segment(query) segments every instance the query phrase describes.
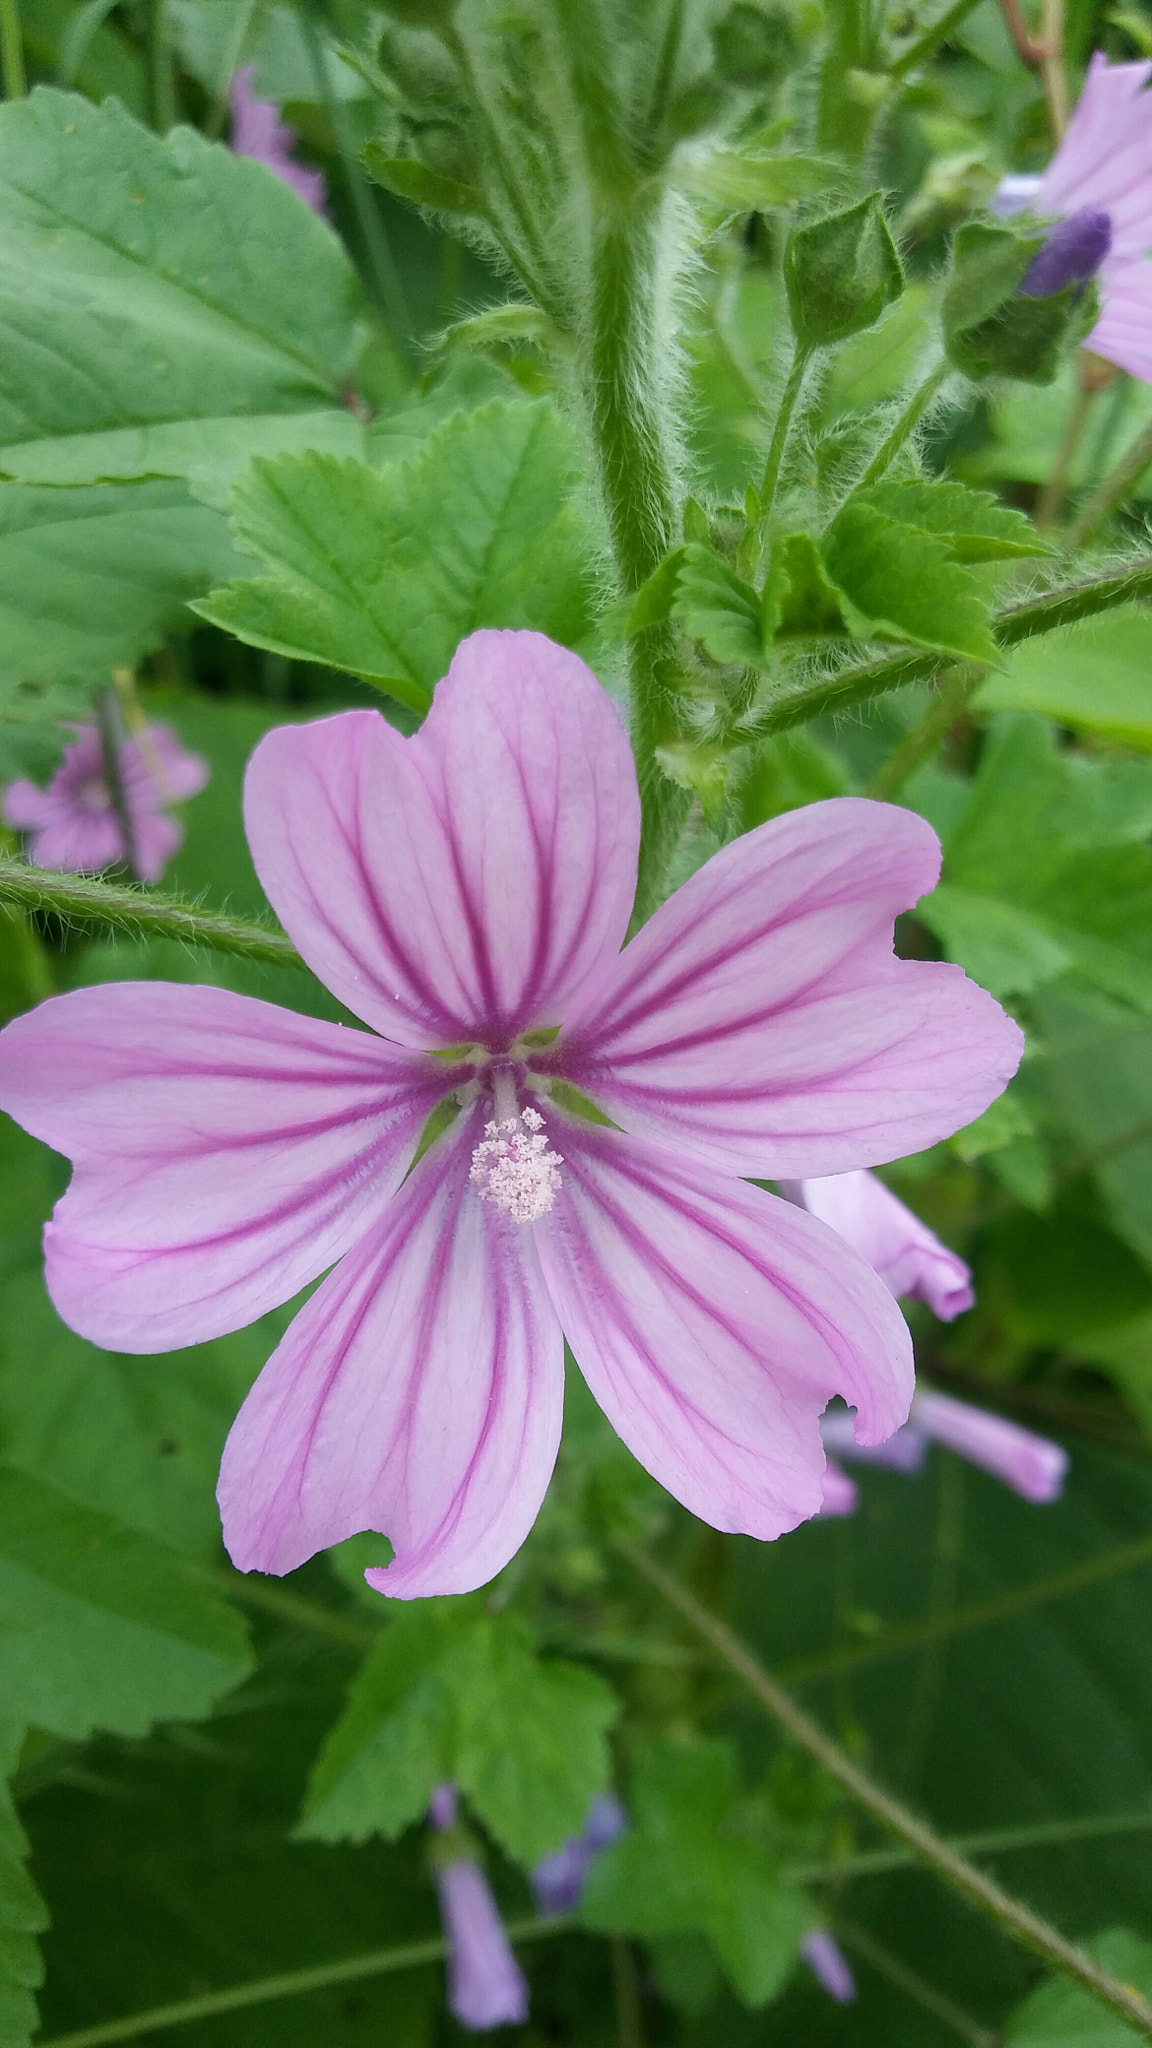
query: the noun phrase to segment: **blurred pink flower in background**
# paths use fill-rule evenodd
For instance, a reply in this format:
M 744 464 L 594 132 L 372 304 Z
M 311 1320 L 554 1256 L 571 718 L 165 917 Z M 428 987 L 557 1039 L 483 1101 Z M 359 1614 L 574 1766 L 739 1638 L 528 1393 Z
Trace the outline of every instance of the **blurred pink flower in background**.
M 127 738 L 118 749 L 119 776 L 132 842 L 128 846 L 108 783 L 101 736 L 95 726 L 76 725 L 58 767 L 44 790 L 25 778 L 11 783 L 3 792 L 3 815 L 7 826 L 26 835 L 26 855 L 32 864 L 55 871 L 94 872 L 117 863 L 129 863 L 139 880 L 150 883 L 159 880 L 167 863 L 183 841 L 183 828 L 169 813 L 168 806 L 199 794 L 210 778 L 208 762 L 185 749 L 173 731 L 165 724 L 149 723 L 140 734 Z
M 436 1857 L 434 1871 L 448 1951 L 448 2008 L 459 2023 L 469 2031 L 487 2031 L 497 2027 L 522 2023 L 528 2018 L 529 1998 L 527 1983 L 513 1954 L 487 1878 L 474 1857 L 462 1851 L 458 1856 L 446 1849 Z M 455 1828 L 457 1809 L 455 1789 L 450 1785 L 440 1785 L 433 1794 L 429 1810 L 430 1823 L 439 1833 Z
M 993 203 L 1003 217 L 1023 211 L 1063 223 L 1036 259 L 1023 289 L 1048 292 L 1084 277 L 1098 273 L 1102 304 L 1101 316 L 1084 346 L 1146 383 L 1152 383 L 1152 94 L 1146 89 L 1152 76 L 1152 61 L 1113 65 L 1098 51 L 1091 59 L 1083 91 L 1056 153 L 1042 176 L 1013 176 L 1003 181 Z
M 941 1320 L 950 1321 L 973 1305 L 970 1271 L 872 1172 L 859 1171 L 837 1176 L 780 1183 L 780 1192 L 828 1225 L 869 1262 L 895 1296 L 922 1299 Z
M 856 1983 L 849 1965 L 833 1936 L 826 1929 L 813 1929 L 805 1936 L 801 1944 L 801 1955 L 825 1992 L 838 2003 L 852 2003 L 857 1997 Z
M 527 1537 L 551 1477 L 561 1430 L 564 1337 L 614 1429 L 667 1490 L 712 1526 L 772 1539 L 818 1511 L 824 1486 L 820 1417 L 834 1393 L 852 1405 L 861 1442 L 883 1443 L 906 1417 L 913 1388 L 911 1341 L 896 1303 L 869 1265 L 823 1224 L 743 1178 L 834 1174 L 926 1147 L 974 1119 L 1011 1078 L 1023 1043 L 1016 1024 L 956 966 L 894 957 L 893 919 L 936 884 L 937 837 L 913 812 L 838 798 L 773 819 L 714 855 L 622 949 L 635 894 L 640 817 L 634 759 L 616 707 L 578 657 L 535 633 L 480 631 L 462 644 L 418 734 L 406 740 L 371 709 L 268 732 L 249 763 L 245 802 L 248 837 L 267 896 L 311 969 L 370 1028 L 355 1031 L 209 986 L 110 983 L 54 998 L 0 1034 L 0 1103 L 76 1166 L 45 1235 L 47 1284 L 64 1321 L 99 1344 L 138 1353 L 178 1348 L 243 1326 L 326 1272 L 248 1395 L 225 1449 L 219 1492 L 227 1544 L 238 1567 L 283 1573 L 357 1530 L 385 1532 L 396 1556 L 368 1582 L 399 1597 L 466 1591 L 494 1577 Z M 412 1164 L 421 1134 L 439 1104 L 450 1119 Z
M 233 152 L 262 163 L 292 188 L 313 211 L 324 214 L 326 199 L 325 179 L 322 171 L 298 163 L 290 153 L 298 138 L 294 130 L 282 121 L 277 104 L 256 98 L 252 86 L 254 66 L 248 65 L 235 73 L 230 86 L 231 146 Z
M 566 1840 L 560 1848 L 540 1860 L 530 1872 L 530 1881 L 538 1911 L 546 1917 L 572 1911 L 580 1900 L 588 1870 L 595 1857 L 626 1830 L 628 1822 L 624 1808 L 612 1794 L 605 1794 L 596 1799 L 589 1810 L 581 1833 Z

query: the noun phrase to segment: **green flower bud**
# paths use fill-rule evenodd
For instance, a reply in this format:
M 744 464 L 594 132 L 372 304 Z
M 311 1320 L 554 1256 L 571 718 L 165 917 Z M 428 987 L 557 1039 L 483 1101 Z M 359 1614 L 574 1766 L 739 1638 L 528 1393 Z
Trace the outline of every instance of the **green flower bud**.
M 961 227 L 954 238 L 952 270 L 941 305 L 944 342 L 950 361 L 976 381 L 996 374 L 1040 385 L 1053 381 L 1068 349 L 1085 336 L 1098 316 L 1098 296 L 1092 283 L 1074 282 L 1042 298 L 1020 291 L 1028 270 L 1046 240 L 1045 231 L 1023 235 L 1008 227 L 976 222 Z
M 876 193 L 871 193 L 855 205 L 795 229 L 790 236 L 784 254 L 784 274 L 796 344 L 803 350 L 830 345 L 874 324 L 904 290 L 904 270 Z

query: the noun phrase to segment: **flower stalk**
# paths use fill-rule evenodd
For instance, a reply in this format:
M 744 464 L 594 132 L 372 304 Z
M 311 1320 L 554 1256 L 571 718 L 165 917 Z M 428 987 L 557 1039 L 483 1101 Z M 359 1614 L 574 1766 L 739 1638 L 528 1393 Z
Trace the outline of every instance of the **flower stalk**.
M 284 934 L 248 921 L 222 916 L 160 895 L 87 877 L 41 870 L 12 860 L 0 860 L 0 903 L 50 913 L 71 924 L 93 924 L 137 938 L 165 937 L 254 961 L 302 969 L 300 955 Z

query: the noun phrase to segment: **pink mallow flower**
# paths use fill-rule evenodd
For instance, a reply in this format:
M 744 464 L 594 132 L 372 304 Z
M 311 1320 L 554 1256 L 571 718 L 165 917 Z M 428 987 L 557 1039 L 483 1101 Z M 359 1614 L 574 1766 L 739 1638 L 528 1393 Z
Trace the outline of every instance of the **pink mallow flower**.
M 76 1165 L 46 1233 L 47 1286 L 66 1323 L 100 1345 L 134 1353 L 186 1347 L 249 1323 L 334 1267 L 292 1323 L 245 1402 L 225 1447 L 219 1489 L 226 1541 L 237 1567 L 281 1574 L 359 1530 L 383 1531 L 396 1553 L 368 1582 L 400 1597 L 462 1592 L 489 1581 L 526 1538 L 549 1482 L 561 1426 L 564 1338 L 607 1417 L 640 1461 L 689 1510 L 720 1529 L 772 1539 L 818 1511 L 822 1495 L 821 1412 L 837 1392 L 854 1408 L 859 1441 L 882 1443 L 906 1417 L 914 1383 L 910 1339 L 895 1300 L 866 1263 L 820 1221 L 741 1178 L 835 1174 L 925 1147 L 975 1119 L 1012 1076 L 1023 1044 L 1015 1023 L 955 965 L 894 957 L 893 918 L 935 885 L 940 846 L 914 813 L 858 799 L 832 799 L 775 818 L 714 855 L 623 948 L 637 875 L 640 811 L 633 757 L 617 710 L 579 658 L 535 633 L 482 631 L 461 644 L 422 729 L 406 740 L 369 708 L 267 733 L 253 753 L 244 790 L 247 837 L 267 896 L 314 974 L 370 1029 L 340 1027 L 219 988 L 150 982 L 93 986 L 52 999 L 0 1034 L 0 1106 Z
M 851 1418 L 841 1409 L 824 1416 L 821 1427 L 826 1450 L 835 1455 L 912 1474 L 920 1470 L 928 1442 L 935 1441 L 991 1475 L 1033 1504 L 1046 1504 L 1060 1496 L 1070 1460 L 1064 1448 L 998 1415 L 934 1390 L 919 1388 L 913 1400 L 909 1422 L 883 1444 L 865 1448 L 856 1443 Z M 829 1504 L 826 1491 L 824 1514 L 845 1513 L 845 1508 Z
M 313 211 L 323 215 L 326 201 L 325 177 L 320 170 L 299 164 L 290 153 L 297 140 L 294 130 L 281 121 L 277 104 L 257 98 L 253 90 L 254 66 L 248 65 L 234 73 L 230 86 L 231 148 L 234 153 L 260 162 L 292 188 Z
M 1060 223 L 1033 263 L 1021 289 L 1039 296 L 1098 274 L 1101 292 L 1102 315 L 1085 342 L 1087 348 L 1147 383 L 1152 383 L 1152 94 L 1145 90 L 1152 75 L 1152 61 L 1113 65 L 1099 52 L 1093 54 L 1081 96 L 1055 155 L 1042 176 L 1013 176 L 1003 181 L 993 203 L 1004 217 L 1023 211 Z
M 168 725 L 152 723 L 120 745 L 118 758 L 120 780 L 133 843 L 127 846 L 106 776 L 101 737 L 95 726 L 77 725 L 58 767 L 44 790 L 25 778 L 10 783 L 3 793 L 3 817 L 10 828 L 26 835 L 29 861 L 53 871 L 92 872 L 126 861 L 141 881 L 156 882 L 183 840 L 183 828 L 169 813 L 168 806 L 198 794 L 209 780 L 208 762 L 185 749 Z
M 865 1170 L 829 1177 L 782 1183 L 780 1191 L 841 1235 L 873 1267 L 895 1296 L 922 1299 L 941 1320 L 950 1321 L 974 1304 L 970 1270 L 961 1258 L 949 1250 L 875 1175 Z
M 833 1936 L 825 1929 L 813 1929 L 805 1936 L 801 1944 L 801 1955 L 822 1988 L 837 2003 L 853 2002 L 857 1995 L 855 1980 L 849 1965 Z
M 529 1989 L 512 1951 L 485 1873 L 469 1853 L 453 1854 L 447 1849 L 436 1858 L 435 1878 L 448 1950 L 448 2006 L 455 2019 L 469 2031 L 487 2031 L 497 2027 L 522 2023 L 528 2018 Z M 436 1831 L 450 1831 L 456 1824 L 456 1795 L 452 1785 L 441 1785 L 433 1794 L 428 1816 Z

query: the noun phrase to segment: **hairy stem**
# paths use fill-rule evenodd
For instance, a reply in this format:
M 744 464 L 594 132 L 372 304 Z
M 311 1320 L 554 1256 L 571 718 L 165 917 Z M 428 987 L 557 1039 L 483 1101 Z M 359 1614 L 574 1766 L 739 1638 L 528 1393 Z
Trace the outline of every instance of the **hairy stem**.
M 444 1937 L 435 1938 L 255 1980 L 224 1990 L 205 1994 L 62 2035 L 41 2043 L 39 2048 L 101 2048 L 176 2026 L 338 1985 L 415 1968 L 445 1958 L 448 1946 Z M 511 1923 L 506 1930 L 511 1941 L 521 1943 L 568 1931 L 572 1924 L 571 1915 Z
M 1145 469 L 1152 461 L 1152 424 L 1136 438 L 1083 508 L 1069 529 L 1064 544 L 1069 553 L 1077 551 L 1105 522 L 1114 509 L 1124 500 Z
M 305 965 L 285 934 L 246 921 L 223 916 L 158 895 L 85 877 L 40 870 L 15 861 L 0 859 L 0 903 L 52 913 L 70 923 L 101 926 L 136 937 L 163 936 L 235 956 L 270 964 L 299 968 Z
M 22 30 L 18 0 L 0 0 L 0 69 L 2 73 L 3 93 L 6 100 L 23 97 L 27 89 L 23 51 Z
M 97 693 L 95 703 L 97 725 L 100 739 L 103 776 L 116 822 L 120 832 L 125 862 L 134 877 L 139 877 L 139 862 L 134 823 L 128 802 L 121 767 L 121 750 L 122 736 L 119 695 L 115 687 L 106 687 Z
M 845 667 L 784 690 L 767 701 L 748 734 L 756 739 L 830 713 L 835 713 L 915 681 L 930 680 L 953 662 L 945 653 L 908 653 Z M 1152 557 L 1144 557 L 1121 569 L 1078 580 L 1008 606 L 993 616 L 993 627 L 1000 646 L 1005 648 L 1067 624 L 1152 595 Z
M 799 1706 L 721 1620 L 714 1616 L 637 1544 L 619 1537 L 616 1545 L 627 1562 L 674 1607 L 780 1725 L 883 1827 L 903 1841 L 919 1860 L 1017 1941 L 1073 1980 L 1135 2028 L 1144 2038 L 1152 2040 L 1152 2006 L 1133 1988 L 1119 1982 L 1041 1918 L 966 1859 L 866 1773 Z
M 910 45 L 890 67 L 890 77 L 896 81 L 903 81 L 924 64 L 961 24 L 978 3 L 978 0 L 953 0 L 953 4 Z
M 1053 461 L 1052 470 L 1038 497 L 1034 515 L 1036 525 L 1042 531 L 1057 525 L 1067 495 L 1069 476 L 1091 412 L 1095 391 L 1082 382 L 1078 382 Z
M 916 429 L 934 399 L 951 373 L 951 365 L 942 358 L 911 395 L 904 409 L 849 494 L 849 498 L 879 480 Z
M 766 530 L 773 508 L 790 427 L 812 353 L 797 346 L 780 400 L 760 489 L 759 531 L 763 535 Z

